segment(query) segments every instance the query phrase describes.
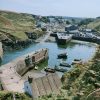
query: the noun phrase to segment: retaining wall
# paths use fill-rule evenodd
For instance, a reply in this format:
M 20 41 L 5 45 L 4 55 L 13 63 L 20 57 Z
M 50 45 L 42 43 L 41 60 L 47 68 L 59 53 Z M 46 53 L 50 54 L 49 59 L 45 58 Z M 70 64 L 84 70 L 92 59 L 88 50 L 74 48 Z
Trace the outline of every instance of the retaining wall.
M 1 61 L 3 56 L 3 52 L 2 43 L 0 41 L 0 63 Z

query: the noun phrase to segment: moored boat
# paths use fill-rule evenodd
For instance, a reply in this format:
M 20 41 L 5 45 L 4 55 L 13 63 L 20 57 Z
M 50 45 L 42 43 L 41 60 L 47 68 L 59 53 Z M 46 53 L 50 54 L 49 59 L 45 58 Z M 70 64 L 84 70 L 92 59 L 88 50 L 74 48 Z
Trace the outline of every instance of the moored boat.
M 58 58 L 67 58 L 67 53 L 65 52 L 66 53 L 62 53 L 58 54 Z
M 66 72 L 68 70 L 63 68 L 62 68 L 59 66 L 55 66 L 54 70 L 55 69 L 57 71 L 62 72 Z
M 57 71 L 55 69 L 51 68 L 45 68 L 44 71 L 52 73 L 55 73 Z
M 60 66 L 65 67 L 71 67 L 71 65 L 65 62 L 61 62 L 60 65 Z
M 72 65 L 77 64 L 82 64 L 82 60 L 80 59 L 74 59 L 74 61 L 72 61 Z
M 81 59 L 74 59 L 74 61 L 81 61 Z

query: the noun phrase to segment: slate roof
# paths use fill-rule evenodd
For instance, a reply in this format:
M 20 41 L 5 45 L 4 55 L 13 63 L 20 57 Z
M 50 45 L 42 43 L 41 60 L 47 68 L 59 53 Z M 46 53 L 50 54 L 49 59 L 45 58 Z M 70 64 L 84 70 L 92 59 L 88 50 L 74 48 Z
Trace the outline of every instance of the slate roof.
M 59 89 L 60 89 L 62 84 L 60 79 L 56 73 L 50 73 L 52 74 L 45 75 L 45 76 L 34 79 L 31 84 L 33 94 L 33 98 L 38 98 L 39 96 L 48 95 L 51 93 L 58 94 L 60 93 Z

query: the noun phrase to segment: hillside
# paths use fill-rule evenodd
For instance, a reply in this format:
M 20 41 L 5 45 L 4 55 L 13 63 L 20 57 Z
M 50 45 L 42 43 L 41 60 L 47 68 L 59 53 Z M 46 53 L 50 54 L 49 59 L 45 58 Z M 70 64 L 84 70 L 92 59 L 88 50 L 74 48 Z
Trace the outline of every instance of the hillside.
M 91 22 L 86 26 L 89 28 L 94 29 L 100 33 L 100 18 L 96 18 L 93 22 Z
M 41 29 L 40 28 L 38 33 L 36 30 L 33 30 L 37 28 L 35 26 L 36 20 L 34 16 L 30 14 L 20 13 L 11 12 L 5 11 L 0 11 L 0 33 L 4 35 L 6 35 L 4 34 L 8 35 L 9 38 L 9 35 L 14 36 L 14 38 L 20 40 L 24 40 L 28 39 L 28 36 L 24 33 L 27 32 L 34 32 L 38 34 L 39 34 L 43 33 Z
M 22 93 L 14 93 L 6 91 L 0 91 L 0 100 L 14 100 L 13 94 L 14 96 L 15 94 L 16 100 L 32 100 L 32 98 L 29 98 L 31 97 Z

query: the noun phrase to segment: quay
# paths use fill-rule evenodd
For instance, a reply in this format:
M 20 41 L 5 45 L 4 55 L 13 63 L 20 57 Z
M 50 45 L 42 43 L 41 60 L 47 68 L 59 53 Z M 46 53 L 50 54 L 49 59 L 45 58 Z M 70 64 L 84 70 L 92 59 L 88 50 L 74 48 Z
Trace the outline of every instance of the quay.
M 3 90 L 12 91 L 10 92 L 26 93 L 28 94 L 34 99 L 44 95 L 48 95 L 52 93 L 56 94 L 60 94 L 60 89 L 62 85 L 61 81 L 58 75 L 56 74 L 58 73 L 47 73 L 39 71 L 35 71 L 33 72 L 29 71 L 29 69 L 33 69 L 35 66 L 36 65 L 42 61 L 46 60 L 47 58 L 48 60 L 48 50 L 46 47 L 45 49 L 41 49 L 31 53 L 29 53 L 21 57 L 19 57 L 16 59 L 6 64 L 1 66 L 0 69 L 0 81 L 2 85 Z
M 65 44 L 69 42 L 72 38 L 73 35 L 72 34 L 68 34 L 64 32 L 63 33 L 59 32 L 60 33 L 51 33 L 50 36 L 55 37 L 58 44 Z
M 34 68 L 35 64 L 36 64 L 42 61 L 43 60 L 47 59 L 48 57 L 48 49 L 41 49 L 39 50 L 38 50 L 34 52 L 28 54 L 21 57 L 19 57 L 16 59 L 6 64 L 1 66 L 0 69 L 0 80 L 2 84 L 4 90 L 6 90 L 16 92 L 23 93 L 24 91 L 24 81 L 25 81 L 22 77 L 30 68 Z M 25 62 L 27 57 L 31 62 L 29 63 Z

